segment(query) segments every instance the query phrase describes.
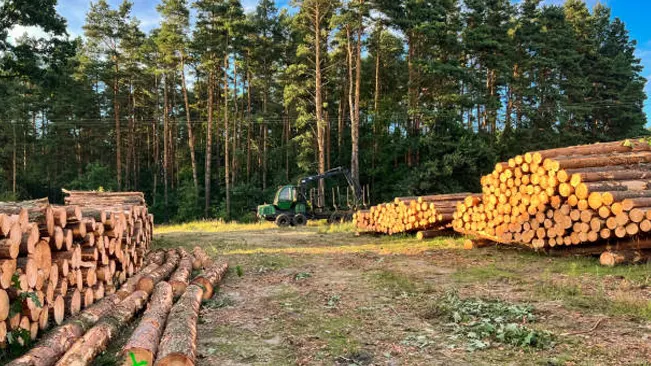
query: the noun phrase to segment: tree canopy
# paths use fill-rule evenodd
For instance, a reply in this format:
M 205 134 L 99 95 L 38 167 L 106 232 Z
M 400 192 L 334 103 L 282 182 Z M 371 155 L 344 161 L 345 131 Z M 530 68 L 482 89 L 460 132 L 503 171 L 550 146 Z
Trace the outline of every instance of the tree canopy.
M 273 0 L 260 0 L 255 10 L 246 14 L 239 0 L 162 0 L 157 8 L 161 20 L 159 27 L 144 33 L 128 0 L 114 8 L 105 0 L 93 1 L 86 16 L 83 38 L 69 39 L 64 19 L 55 12 L 56 0 L 6 0 L 0 7 L 0 192 L 4 199 L 25 199 L 46 196 L 61 201 L 60 188 L 143 190 L 158 220 L 184 220 L 208 217 L 251 219 L 254 206 L 271 200 L 278 185 L 294 182 L 298 177 L 338 166 L 350 167 L 362 184 L 370 187 L 372 201 L 378 202 L 402 195 L 479 190 L 479 176 L 491 170 L 497 161 L 525 151 L 647 135 L 643 104 L 646 98 L 640 61 L 635 55 L 636 45 L 623 22 L 601 3 L 590 10 L 582 0 L 567 0 L 564 5 L 546 5 L 540 0 L 346 0 L 293 0 L 295 11 L 279 10 Z M 39 26 L 49 37 L 8 37 L 9 31 L 15 26 Z

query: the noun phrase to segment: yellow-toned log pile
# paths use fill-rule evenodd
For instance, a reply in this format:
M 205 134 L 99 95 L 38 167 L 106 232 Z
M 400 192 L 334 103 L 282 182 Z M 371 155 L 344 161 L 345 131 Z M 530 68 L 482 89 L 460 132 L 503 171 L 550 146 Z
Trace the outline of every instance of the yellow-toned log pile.
M 21 202 L 0 202 L 0 347 L 7 345 L 9 332 L 13 341 L 24 343 L 25 338 L 36 339 L 39 332 L 49 327 L 51 323 L 61 324 L 66 317 L 77 314 L 95 302 L 116 291 L 116 287 L 130 277 L 142 266 L 145 254 L 150 246 L 153 229 L 153 217 L 148 214 L 146 206 L 140 202 L 136 204 L 131 195 L 126 198 L 113 192 L 112 202 L 88 199 L 88 205 L 74 205 L 58 206 L 49 204 L 47 198 Z
M 436 195 L 414 197 L 395 197 L 394 202 L 381 204 L 372 207 L 368 210 L 358 211 L 354 216 L 353 220 L 359 232 L 375 232 L 389 235 L 408 232 L 441 230 L 449 227 L 458 202 L 464 200 L 471 193 L 460 193 L 456 194 Z
M 612 248 L 635 249 L 642 259 L 647 245 L 645 238 L 651 230 L 651 144 L 645 139 L 621 141 L 577 146 L 526 153 L 497 164 L 492 173 L 481 178 L 482 197 L 471 197 L 458 204 L 454 217 L 453 226 L 456 231 L 490 239 L 496 242 L 523 244 L 537 249 L 548 248 L 568 248 L 583 244 L 592 244 L 598 251 L 602 244 Z

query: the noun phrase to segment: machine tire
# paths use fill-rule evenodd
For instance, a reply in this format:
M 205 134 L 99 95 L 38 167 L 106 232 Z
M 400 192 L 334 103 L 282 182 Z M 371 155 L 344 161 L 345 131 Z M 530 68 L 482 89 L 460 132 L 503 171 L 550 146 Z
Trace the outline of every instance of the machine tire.
M 295 215 L 292 221 L 294 226 L 305 226 L 307 223 L 307 218 L 302 214 L 299 214 Z
M 289 216 L 285 214 L 281 214 L 277 216 L 275 220 L 275 224 L 279 227 L 286 227 L 290 225 L 291 224 L 291 220 Z

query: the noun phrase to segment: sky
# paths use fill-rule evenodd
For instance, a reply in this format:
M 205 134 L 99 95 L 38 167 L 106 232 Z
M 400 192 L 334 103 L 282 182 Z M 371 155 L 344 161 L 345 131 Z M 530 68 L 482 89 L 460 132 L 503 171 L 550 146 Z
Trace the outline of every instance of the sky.
M 624 21 L 632 39 L 637 40 L 637 55 L 642 61 L 644 67 L 643 76 L 651 81 L 651 29 L 648 16 L 651 12 L 651 0 L 586 0 L 589 7 L 593 7 L 596 3 L 600 2 L 610 7 L 613 17 L 617 17 Z M 72 38 L 83 34 L 82 26 L 90 4 L 90 0 L 59 0 L 57 7 L 58 12 L 68 20 L 68 32 Z M 159 0 L 133 0 L 133 14 L 140 20 L 142 30 L 147 31 L 158 26 L 160 18 L 156 10 Z M 21 27 L 13 29 L 9 36 L 17 37 L 26 31 L 32 34 L 39 34 L 39 29 L 26 29 Z M 246 11 L 253 11 L 258 0 L 241 0 Z M 645 111 L 647 116 L 651 116 L 651 100 L 647 100 L 645 104 Z M 289 0 L 276 0 L 278 7 L 288 7 Z M 543 0 L 548 4 L 561 5 L 565 0 Z M 116 7 L 123 0 L 108 0 L 112 7 Z M 647 82 L 646 89 L 647 95 L 651 96 L 651 82 Z

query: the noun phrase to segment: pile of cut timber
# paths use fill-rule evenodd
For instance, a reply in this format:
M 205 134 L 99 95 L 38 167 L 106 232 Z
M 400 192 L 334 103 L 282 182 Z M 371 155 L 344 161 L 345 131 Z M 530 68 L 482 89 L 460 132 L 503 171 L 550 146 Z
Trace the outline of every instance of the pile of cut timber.
M 95 302 L 116 291 L 116 286 L 122 283 L 141 267 L 152 238 L 153 217 L 147 213 L 147 208 L 131 198 L 131 194 L 126 198 L 114 193 L 112 198 L 95 203 L 90 199 L 83 205 L 51 206 L 47 199 L 18 202 L 0 202 L 0 345 L 6 345 L 8 332 L 12 332 L 12 339 L 22 343 L 27 336 L 33 339 L 51 323 L 61 324 L 66 316 L 75 315 Z M 85 193 L 84 198 L 92 197 Z
M 436 195 L 414 197 L 401 197 L 395 198 L 394 202 L 372 206 L 369 210 L 359 211 L 354 215 L 353 220 L 358 230 L 362 232 L 373 232 L 393 235 L 391 234 L 410 232 L 441 231 L 449 228 L 457 203 L 472 194 L 468 193 L 460 193 L 456 194 Z
M 121 352 L 123 365 L 130 366 L 135 364 L 160 365 L 194 365 L 196 355 L 196 325 L 202 300 L 210 297 L 228 269 L 227 263 L 215 263 L 207 257 L 201 248 L 195 248 L 192 255 L 181 249 L 172 249 L 150 253 L 146 261 L 148 265 L 121 287 L 119 291 L 87 309 L 71 321 L 52 330 L 48 335 L 25 354 L 9 363 L 10 366 L 60 366 L 89 365 L 110 343 L 143 308 L 148 307 Z M 186 263 L 196 263 L 205 271 L 190 281 L 189 277 L 176 275 L 177 271 L 187 272 L 180 264 L 187 259 Z M 175 277 L 187 286 L 175 304 L 172 284 L 164 280 Z
M 611 259 L 614 250 L 633 251 L 638 261 L 648 257 L 647 249 L 651 247 L 651 241 L 647 240 L 651 231 L 651 145 L 646 139 L 637 139 L 530 152 L 496 165 L 493 172 L 481 178 L 483 194 L 479 197 L 471 197 L 458 204 L 454 217 L 453 226 L 456 231 L 477 236 L 497 242 L 522 244 L 538 249 L 575 249 L 584 253 L 592 252 L 596 254 L 606 251 L 605 256 Z M 617 262 L 630 255 L 618 254 Z

